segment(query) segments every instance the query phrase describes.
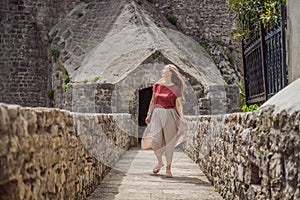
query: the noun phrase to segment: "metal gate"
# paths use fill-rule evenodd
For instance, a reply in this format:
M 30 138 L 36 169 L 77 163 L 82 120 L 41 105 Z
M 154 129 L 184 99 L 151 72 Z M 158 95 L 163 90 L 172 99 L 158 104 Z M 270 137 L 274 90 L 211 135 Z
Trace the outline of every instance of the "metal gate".
M 243 55 L 244 74 L 245 84 L 246 102 L 249 106 L 249 104 L 261 103 L 267 100 L 287 85 L 286 51 L 285 48 L 285 29 L 284 8 L 285 7 L 281 6 L 281 16 L 277 23 L 270 27 L 264 28 L 261 22 L 260 31 L 256 34 L 254 34 L 250 40 L 246 42 L 244 40 L 242 45 Z

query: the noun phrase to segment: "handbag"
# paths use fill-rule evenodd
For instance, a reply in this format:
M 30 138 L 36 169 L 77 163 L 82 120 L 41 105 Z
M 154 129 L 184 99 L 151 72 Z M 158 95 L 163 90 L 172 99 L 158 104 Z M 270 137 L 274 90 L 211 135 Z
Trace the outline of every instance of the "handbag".
M 143 133 L 142 139 L 141 142 L 141 149 L 143 150 L 152 149 L 152 138 L 150 134 L 150 131 L 149 126 L 147 126 Z

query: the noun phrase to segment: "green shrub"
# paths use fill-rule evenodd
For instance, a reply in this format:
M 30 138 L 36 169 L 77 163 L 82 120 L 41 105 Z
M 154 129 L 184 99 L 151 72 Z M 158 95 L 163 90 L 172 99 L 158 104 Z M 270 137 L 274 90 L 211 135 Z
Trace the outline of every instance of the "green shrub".
M 153 60 L 157 59 L 158 57 L 158 52 L 155 50 L 152 51 L 152 56 Z
M 259 105 L 255 104 L 254 104 L 247 106 L 248 105 L 244 105 L 242 108 L 242 111 L 245 112 L 250 112 L 258 109 L 259 107 Z
M 68 73 L 67 69 L 64 67 L 63 68 L 63 72 L 65 76 L 69 76 Z
M 138 0 L 138 4 L 141 5 L 142 5 L 143 1 L 142 0 Z
M 63 91 L 66 92 L 68 87 L 65 85 L 63 85 Z
M 227 57 L 228 57 L 230 63 L 233 64 L 234 64 L 235 60 L 235 56 L 231 53 L 227 53 Z
M 84 15 L 83 12 L 79 11 L 77 14 L 78 18 L 82 17 Z
M 54 58 L 59 58 L 60 55 L 60 51 L 56 49 L 52 49 L 51 53 Z
M 199 44 L 201 49 L 203 49 L 205 51 L 211 56 L 211 54 L 210 50 L 206 45 L 206 44 L 200 41 Z
M 225 42 L 222 40 L 216 40 L 215 43 L 221 46 L 225 46 Z
M 101 77 L 100 76 L 96 76 L 93 80 L 93 82 L 97 82 Z
M 172 24 L 176 26 L 177 26 L 178 17 L 174 15 L 171 15 L 167 17 L 167 20 Z
M 229 77 L 223 77 L 223 79 L 228 85 L 228 80 L 229 82 L 228 78 Z
M 70 81 L 69 75 L 68 77 L 67 75 L 64 79 L 64 84 L 67 85 Z
M 85 79 L 84 78 L 83 83 L 87 83 L 88 81 L 89 80 Z
M 53 98 L 54 100 L 54 91 L 52 90 L 48 90 L 47 94 L 48 98 L 52 100 Z

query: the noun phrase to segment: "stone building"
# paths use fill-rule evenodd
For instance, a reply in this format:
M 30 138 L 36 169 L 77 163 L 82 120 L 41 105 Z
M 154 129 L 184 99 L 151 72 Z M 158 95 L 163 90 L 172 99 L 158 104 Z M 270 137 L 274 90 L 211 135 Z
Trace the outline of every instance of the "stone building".
M 67 86 L 67 91 L 63 98 L 55 97 L 57 105 L 69 110 L 77 112 L 100 113 L 128 113 L 132 114 L 134 122 L 140 126 L 145 126 L 145 119 L 152 93 L 152 85 L 161 78 L 161 70 L 167 64 L 175 64 L 183 76 L 186 84 L 183 106 L 185 115 L 212 114 L 218 114 L 232 112 L 237 100 L 237 88 L 226 84 L 220 72 L 207 52 L 193 39 L 179 32 L 159 13 L 152 9 L 150 3 L 146 9 L 133 1 L 129 2 L 124 2 L 105 4 L 107 11 L 99 12 L 104 3 L 81 3 L 62 21 L 55 26 L 50 32 L 50 37 L 53 41 L 53 48 L 61 51 L 61 63 L 66 68 L 71 81 Z M 59 90 L 61 84 L 58 80 L 58 88 Z M 63 100 L 62 103 L 56 100 Z M 62 78 L 58 75 L 54 77 Z
M 95 48 L 109 35 L 113 35 L 113 30 L 117 31 L 127 26 L 129 22 L 148 23 L 149 20 L 164 32 L 172 32 L 169 30 L 178 30 L 184 34 L 191 36 L 197 40 L 220 41 L 231 49 L 236 49 L 229 38 L 228 34 L 232 25 L 231 21 L 232 16 L 226 7 L 226 1 L 191 1 L 187 2 L 174 0 L 168 1 L 145 0 L 141 1 L 113 0 L 90 1 L 80 0 L 66 0 L 62 2 L 57 2 L 52 0 L 18 1 L 3 0 L 0 4 L 0 26 L 1 30 L 0 35 L 0 101 L 12 104 L 19 104 L 23 106 L 53 106 L 64 108 L 62 91 L 58 92 L 63 84 L 63 73 L 58 72 L 64 65 L 73 67 L 67 67 L 71 77 L 72 73 L 71 68 L 75 69 L 82 64 L 83 60 Z M 224 57 L 221 50 L 213 42 L 209 46 L 210 52 L 214 57 L 219 70 L 226 81 L 236 79 L 231 76 L 233 69 L 227 71 L 228 61 L 220 62 Z M 136 13 L 131 15 L 132 19 L 127 18 L 121 19 L 124 15 L 124 8 L 126 4 L 132 4 L 135 8 L 126 11 L 130 12 L 134 9 Z M 167 22 L 166 17 L 171 15 L 178 16 L 178 21 L 176 27 Z M 199 113 L 204 113 L 209 105 L 207 100 L 203 99 Z M 61 49 L 61 60 L 52 58 L 54 49 Z M 152 19 L 143 20 L 136 16 L 143 12 Z M 155 45 L 147 47 L 151 52 L 156 50 Z M 58 30 L 54 27 L 59 21 L 62 29 Z M 53 88 L 55 92 L 55 97 L 53 105 L 52 94 Z M 53 30 L 57 30 L 65 35 L 60 35 Z M 142 24 L 146 27 L 155 27 L 147 24 Z M 56 33 L 63 38 L 55 37 Z M 235 103 L 226 102 L 229 106 Z M 101 77 L 101 83 L 105 78 Z

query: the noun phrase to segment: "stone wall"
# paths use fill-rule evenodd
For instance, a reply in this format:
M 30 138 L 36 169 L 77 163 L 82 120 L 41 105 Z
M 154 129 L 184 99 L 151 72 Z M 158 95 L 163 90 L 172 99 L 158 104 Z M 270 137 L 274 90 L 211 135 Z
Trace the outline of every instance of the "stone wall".
M 23 0 L 2 0 L 0 3 L 0 77 L 0 102 L 13 103 L 25 106 L 48 106 L 50 102 L 47 96 L 47 92 L 51 87 L 51 57 L 50 46 L 47 34 L 54 25 L 63 18 L 80 0 L 67 0 L 60 2 L 53 0 L 21 1 Z
M 13 105 L 0 104 L 0 199 L 84 199 L 104 177 L 107 171 L 113 164 L 129 147 L 134 138 L 131 134 L 138 131 L 129 123 L 130 115 L 126 114 L 121 115 L 95 114 L 77 114 L 57 109 L 20 107 Z
M 276 114 L 271 106 L 263 110 L 250 113 L 238 113 L 223 115 L 192 117 L 187 117 L 190 125 L 190 131 L 186 151 L 199 165 L 219 193 L 226 199 L 239 199 L 243 200 L 264 199 L 300 199 L 300 168 L 299 155 L 300 137 L 299 133 L 300 119 L 300 112 L 293 112 L 288 114 L 284 111 Z
M 167 17 L 173 15 L 178 17 L 177 27 L 182 32 L 193 37 L 203 45 L 206 46 L 215 61 L 225 80 L 230 84 L 234 82 L 240 78 L 243 71 L 242 67 L 241 48 L 240 42 L 233 40 L 231 36 L 232 32 L 235 28 L 234 17 L 234 13 L 230 11 L 226 0 L 192 0 L 188 1 L 180 0 L 148 0 Z
M 113 84 L 99 83 L 73 83 L 67 85 L 67 89 L 64 95 L 65 100 L 63 108 L 73 112 L 90 113 L 112 113 L 111 100 L 111 95 L 113 91 L 115 86 Z

